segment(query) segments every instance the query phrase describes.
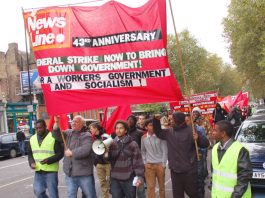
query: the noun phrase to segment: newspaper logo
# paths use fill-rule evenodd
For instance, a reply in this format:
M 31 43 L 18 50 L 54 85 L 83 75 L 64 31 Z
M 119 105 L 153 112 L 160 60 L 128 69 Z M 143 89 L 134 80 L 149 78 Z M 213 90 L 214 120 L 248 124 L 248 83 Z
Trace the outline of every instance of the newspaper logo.
M 69 47 L 70 45 L 70 30 L 69 11 L 66 7 L 66 9 L 58 9 L 42 10 L 30 12 L 25 15 L 26 21 L 26 25 L 33 49 L 34 51 L 52 48 Z

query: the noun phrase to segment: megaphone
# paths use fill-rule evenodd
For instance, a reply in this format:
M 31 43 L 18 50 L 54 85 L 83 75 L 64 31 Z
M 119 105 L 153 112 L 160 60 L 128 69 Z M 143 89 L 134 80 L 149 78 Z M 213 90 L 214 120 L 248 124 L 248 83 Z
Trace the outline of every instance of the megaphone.
M 92 148 L 94 152 L 98 155 L 100 155 L 104 154 L 107 148 L 109 148 L 109 146 L 113 143 L 113 139 L 111 137 L 109 138 L 108 138 L 103 141 L 99 140 L 95 140 L 93 144 L 92 143 Z

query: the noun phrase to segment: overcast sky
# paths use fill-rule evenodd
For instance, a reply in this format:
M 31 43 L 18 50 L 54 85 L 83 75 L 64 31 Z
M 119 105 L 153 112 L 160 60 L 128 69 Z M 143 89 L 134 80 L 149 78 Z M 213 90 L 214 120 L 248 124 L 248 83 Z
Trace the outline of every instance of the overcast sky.
M 222 36 L 223 32 L 222 20 L 227 14 L 227 7 L 229 4 L 230 0 L 171 0 L 176 24 L 177 31 L 179 32 L 187 28 L 198 41 L 200 45 L 210 52 L 218 54 L 224 61 L 224 62 L 231 63 L 228 50 L 228 45 Z M 50 6 L 93 1 L 94 0 L 20 0 L 10 0 L 3 2 L 0 8 L 0 25 L 1 29 L 0 34 L 0 51 L 6 52 L 9 43 L 17 42 L 20 50 L 25 51 L 25 42 L 23 21 L 22 14 L 22 9 Z M 148 0 L 117 0 L 120 2 L 132 7 L 142 6 Z M 167 5 L 167 11 L 168 33 L 173 33 L 173 27 L 169 7 Z M 91 5 L 101 5 L 109 0 L 104 0 L 88 4 Z

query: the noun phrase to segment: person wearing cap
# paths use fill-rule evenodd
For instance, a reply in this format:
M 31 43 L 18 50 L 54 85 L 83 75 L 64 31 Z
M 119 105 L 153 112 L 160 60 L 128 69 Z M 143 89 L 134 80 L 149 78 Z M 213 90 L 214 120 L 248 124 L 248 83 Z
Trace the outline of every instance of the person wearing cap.
M 186 124 L 185 119 L 185 114 L 181 112 L 174 112 L 172 118 L 173 116 L 172 126 L 167 129 L 162 129 L 160 121 L 160 115 L 156 115 L 153 119 L 153 130 L 157 137 L 161 139 L 166 140 L 168 148 L 168 162 L 169 168 L 171 172 L 171 177 L 173 192 L 173 197 L 178 198 L 184 198 L 184 192 L 191 198 L 198 198 L 197 179 L 197 163 L 196 150 L 194 141 L 195 139 L 200 147 L 205 148 L 209 146 L 209 141 L 204 137 L 200 134 L 192 131 L 191 127 Z
M 202 111 L 199 107 L 195 107 L 194 109 L 193 107 L 192 113 L 193 121 L 198 124 L 198 125 L 203 127 L 205 130 L 207 135 L 208 135 L 211 129 L 211 127 L 210 123 L 206 117 L 202 116 Z
M 195 123 L 199 126 L 203 127 L 207 136 L 210 141 L 210 147 L 211 149 L 215 142 L 213 139 L 211 133 L 212 135 L 212 127 L 208 119 L 204 116 L 202 116 L 202 110 L 198 107 L 194 107 L 196 108 L 193 108 L 192 112 L 192 116 L 194 123 Z

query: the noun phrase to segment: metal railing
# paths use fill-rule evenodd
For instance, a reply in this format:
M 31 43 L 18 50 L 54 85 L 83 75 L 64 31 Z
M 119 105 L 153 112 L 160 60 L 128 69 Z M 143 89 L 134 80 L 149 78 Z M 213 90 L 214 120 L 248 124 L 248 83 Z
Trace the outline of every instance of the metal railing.
M 20 87 L 16 87 L 15 92 L 16 95 L 29 95 L 29 90 L 27 89 L 21 90 L 21 88 Z M 42 89 L 34 87 L 31 87 L 31 93 L 34 94 L 38 94 L 42 93 Z

